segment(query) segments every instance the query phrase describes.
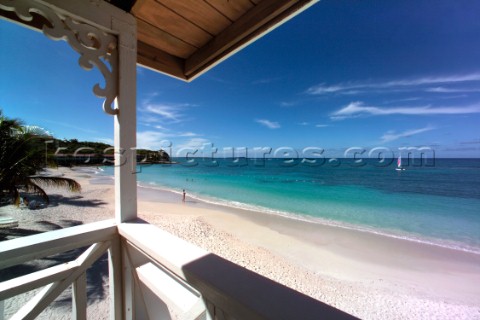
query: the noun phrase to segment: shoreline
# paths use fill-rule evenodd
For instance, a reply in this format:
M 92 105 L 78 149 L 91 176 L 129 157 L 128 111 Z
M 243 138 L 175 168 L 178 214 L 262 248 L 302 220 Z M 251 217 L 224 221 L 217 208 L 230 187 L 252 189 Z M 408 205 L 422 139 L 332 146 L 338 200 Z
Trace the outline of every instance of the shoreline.
M 141 186 L 139 190 L 139 202 L 144 204 L 143 208 L 162 207 L 168 206 L 167 211 L 173 210 L 178 215 L 178 210 L 169 209 L 170 206 L 180 206 L 189 211 L 202 211 L 198 213 L 206 222 L 251 244 L 262 247 L 288 259 L 301 261 L 301 265 L 313 271 L 327 276 L 340 277 L 346 280 L 354 281 L 375 280 L 382 277 L 388 278 L 391 273 L 405 285 L 416 286 L 418 272 L 425 273 L 421 282 L 427 282 L 431 289 L 437 287 L 436 291 L 457 296 L 462 290 L 470 285 L 472 279 L 464 281 L 456 276 L 474 271 L 476 283 L 480 283 L 480 255 L 474 253 L 442 246 L 353 229 L 329 225 L 318 224 L 276 215 L 270 215 L 238 208 L 199 202 L 188 202 L 184 205 L 170 197 L 178 195 L 174 192 Z M 471 295 L 468 300 L 472 302 L 480 303 L 480 296 Z M 147 200 L 163 192 L 159 200 Z M 331 259 L 328 264 L 321 260 L 326 257 Z M 446 273 L 457 273 L 454 277 Z M 416 272 L 413 277 L 409 272 Z M 442 290 L 445 285 L 449 290 Z M 286 248 L 285 243 L 291 244 Z M 457 293 L 448 292 L 453 290 Z M 332 267 L 327 264 L 336 265 Z M 480 289 L 476 291 L 480 294 Z
M 291 212 L 282 211 L 274 209 L 263 207 L 211 197 L 188 194 L 188 197 L 197 201 L 205 208 L 216 209 L 223 209 L 230 212 L 239 214 L 243 213 L 255 220 L 258 215 L 267 216 L 271 216 L 315 225 L 320 228 L 324 227 L 328 227 L 344 229 L 354 232 L 360 232 L 393 239 L 412 242 L 435 247 L 478 255 L 480 256 L 480 248 L 471 246 L 467 244 L 452 240 L 432 238 L 422 235 L 418 235 L 398 230 L 385 230 L 377 228 L 361 226 L 338 221 L 329 220 Z M 171 193 L 173 199 L 175 195 L 181 196 L 182 192 L 160 185 L 152 185 L 141 182 L 137 182 L 137 188 L 149 189 L 153 193 Z M 154 197 L 148 197 L 151 201 L 155 201 Z M 111 176 L 104 176 L 113 178 Z
M 264 276 L 360 318 L 377 319 L 480 319 L 480 255 L 362 232 L 348 229 L 310 223 L 283 217 L 204 203 L 187 196 L 187 203 L 182 203 L 180 193 L 138 186 L 138 217 L 172 234 Z M 82 194 L 71 194 L 65 191 L 47 190 L 58 199 L 58 206 L 33 211 L 12 209 L 8 214 L 19 217 L 20 228 L 50 230 L 45 228 L 54 223 L 63 227 L 69 227 L 67 221 L 81 221 L 85 223 L 113 218 L 113 177 L 95 173 L 95 169 L 73 168 L 61 168 L 56 170 L 65 176 L 75 179 L 82 184 Z M 108 319 L 108 294 L 93 304 L 95 318 Z M 69 313 L 69 306 L 56 306 L 48 307 L 44 319 L 57 319 L 62 312 Z M 11 314 L 10 310 L 29 299 L 25 297 L 6 301 L 6 315 Z

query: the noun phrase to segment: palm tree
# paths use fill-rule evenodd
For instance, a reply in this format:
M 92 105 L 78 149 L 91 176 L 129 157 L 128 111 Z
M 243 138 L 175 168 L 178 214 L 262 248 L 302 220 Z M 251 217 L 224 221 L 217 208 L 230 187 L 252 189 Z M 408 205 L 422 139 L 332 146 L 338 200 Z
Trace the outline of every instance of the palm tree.
M 40 185 L 49 186 L 65 187 L 72 191 L 80 191 L 81 187 L 79 183 L 72 179 L 60 177 L 50 177 L 37 174 L 43 169 L 45 164 L 43 160 L 43 142 L 50 137 L 47 132 L 39 127 L 31 126 L 25 126 L 19 119 L 10 119 L 4 116 L 2 110 L 0 110 L 0 195 L 11 197 L 17 206 L 20 202 L 20 191 L 21 189 L 41 196 L 48 205 L 49 199 L 47 194 Z

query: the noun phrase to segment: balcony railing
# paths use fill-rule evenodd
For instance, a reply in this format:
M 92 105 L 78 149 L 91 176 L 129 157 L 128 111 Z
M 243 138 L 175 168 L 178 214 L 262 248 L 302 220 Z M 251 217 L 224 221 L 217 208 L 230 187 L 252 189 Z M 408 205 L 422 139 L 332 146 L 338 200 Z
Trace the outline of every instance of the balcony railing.
M 2 305 L 5 300 L 22 293 L 43 287 L 32 299 L 18 310 L 10 319 L 34 319 L 67 288 L 72 284 L 72 319 L 86 319 L 87 300 L 86 271 L 95 261 L 108 251 L 110 303 L 110 319 L 320 319 L 324 318 L 353 319 L 349 315 L 206 251 L 172 235 L 150 224 L 142 222 L 116 224 L 108 220 L 0 242 L 0 269 L 80 248 L 84 251 L 73 260 L 11 279 L 0 283 L 0 320 L 4 317 Z

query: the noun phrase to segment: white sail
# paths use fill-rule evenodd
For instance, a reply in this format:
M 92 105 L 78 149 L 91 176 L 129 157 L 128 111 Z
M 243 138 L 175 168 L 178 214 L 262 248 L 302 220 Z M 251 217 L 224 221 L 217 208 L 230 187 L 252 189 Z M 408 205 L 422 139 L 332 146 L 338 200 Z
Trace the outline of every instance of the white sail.
M 401 156 L 399 156 L 397 160 L 397 166 L 396 170 L 398 171 L 402 171 L 406 169 L 401 167 L 403 166 L 402 165 Z

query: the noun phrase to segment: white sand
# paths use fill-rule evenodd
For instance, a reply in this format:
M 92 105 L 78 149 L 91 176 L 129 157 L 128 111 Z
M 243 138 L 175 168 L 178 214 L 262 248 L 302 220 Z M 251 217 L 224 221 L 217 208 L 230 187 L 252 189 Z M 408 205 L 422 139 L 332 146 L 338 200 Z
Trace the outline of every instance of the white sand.
M 180 237 L 238 264 L 358 317 L 370 319 L 480 319 L 480 256 L 473 254 L 371 234 L 326 226 L 313 225 L 284 218 L 205 204 L 191 199 L 184 204 L 180 194 L 148 189 L 139 187 L 139 216 L 144 219 Z M 8 208 L 8 214 L 17 218 L 20 222 L 19 229 L 46 230 L 56 227 L 66 227 L 76 223 L 97 221 L 113 217 L 113 186 L 110 179 L 100 179 L 93 174 L 87 174 L 83 168 L 73 170 L 62 168 L 63 173 L 80 181 L 83 189 L 81 194 L 70 194 L 60 190 L 50 190 L 50 194 L 64 195 L 52 197 L 59 205 L 35 211 Z M 88 311 L 92 319 L 108 318 L 108 287 L 102 292 L 94 291 L 90 298 L 92 303 Z M 60 319 L 69 316 L 70 304 L 56 302 L 40 315 L 42 319 Z M 24 296 L 6 300 L 6 318 L 28 297 Z M 67 291 L 62 298 L 70 296 Z

